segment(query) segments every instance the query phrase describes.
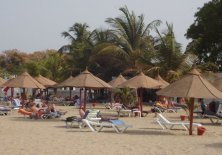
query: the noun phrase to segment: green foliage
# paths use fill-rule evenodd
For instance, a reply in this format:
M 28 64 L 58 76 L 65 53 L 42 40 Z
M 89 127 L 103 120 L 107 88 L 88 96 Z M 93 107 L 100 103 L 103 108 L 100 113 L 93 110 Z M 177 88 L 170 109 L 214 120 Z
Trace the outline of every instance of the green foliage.
M 171 24 L 166 23 L 167 29 L 168 30 L 164 33 L 162 35 L 156 27 L 156 31 L 158 35 L 158 37 L 156 41 L 156 45 L 155 48 L 157 53 L 156 58 L 155 65 L 155 69 L 157 65 L 158 67 L 158 73 L 161 72 L 162 76 L 166 77 L 167 81 L 172 82 L 176 80 L 182 75 L 184 71 L 189 70 L 191 66 L 188 65 L 186 61 L 187 55 L 183 54 L 181 50 L 181 46 L 176 40 L 173 29 L 173 25 Z
M 91 32 L 88 30 L 89 26 L 85 23 L 83 24 L 79 23 L 75 23 L 69 30 L 68 32 L 63 32 L 62 35 L 63 36 L 66 38 L 70 39 L 70 43 L 71 42 L 68 46 L 70 50 L 70 52 L 66 55 L 65 59 L 69 69 L 68 72 L 74 74 L 74 75 L 78 74 L 82 71 L 88 66 L 90 66 L 89 61 L 89 59 L 91 55 L 93 45 L 91 37 Z
M 129 69 L 135 72 L 136 71 L 141 70 L 141 66 L 139 62 L 140 62 L 142 58 L 144 60 L 145 58 L 150 62 L 154 52 L 153 49 L 153 45 L 152 38 L 150 34 L 150 30 L 155 26 L 159 25 L 160 21 L 158 20 L 154 21 L 147 25 L 144 22 L 144 16 L 141 14 L 140 16 L 136 16 L 134 12 L 129 12 L 128 7 L 118 9 L 122 12 L 122 16 L 114 18 L 107 18 L 106 22 L 112 26 L 112 40 L 105 46 L 100 51 L 100 53 L 111 53 L 116 56 L 120 58 L 128 66 L 124 69 L 126 70 L 130 70 Z
M 221 67 L 222 61 L 222 28 L 221 30 L 222 24 L 222 1 L 220 0 L 212 0 L 204 5 L 195 15 L 195 20 L 193 24 L 191 25 L 187 31 L 186 37 L 192 39 L 187 48 L 187 51 L 191 52 L 197 55 L 199 59 L 197 63 L 200 64 L 209 63 L 213 63 L 219 66 L 219 70 L 222 71 L 222 65 Z
M 118 98 L 120 99 L 120 103 L 125 104 L 123 105 L 128 105 L 133 106 L 135 104 L 136 100 L 136 94 L 135 89 L 130 89 L 132 88 L 124 87 L 126 88 L 117 89 L 114 93 L 114 98 Z
M 23 64 L 25 60 L 24 53 L 19 52 L 21 51 L 15 50 L 7 50 L 9 51 L 5 51 L 4 50 L 3 55 L 0 56 L 0 65 L 2 69 L 6 72 L 10 74 L 18 74 L 22 72 Z
M 186 111 L 186 112 L 188 116 L 190 116 L 191 106 L 191 99 L 189 98 L 185 98 L 185 105 L 181 107 Z M 195 109 L 199 107 L 199 103 L 194 102 L 194 109 Z

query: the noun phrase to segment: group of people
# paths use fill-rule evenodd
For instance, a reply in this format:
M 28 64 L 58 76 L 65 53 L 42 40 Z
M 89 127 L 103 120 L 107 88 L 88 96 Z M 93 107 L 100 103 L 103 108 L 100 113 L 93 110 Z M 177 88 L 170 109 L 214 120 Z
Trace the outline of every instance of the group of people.
M 59 110 L 56 109 L 55 104 L 51 103 L 47 102 L 49 101 L 43 100 L 41 101 L 43 102 L 36 104 L 33 99 L 34 98 L 30 98 L 26 103 L 25 101 L 24 107 L 26 111 L 29 111 L 33 113 L 33 117 L 38 118 L 40 118 L 42 114 L 47 114 L 52 117 L 56 118 L 62 116 L 60 115 L 64 115 L 68 112 L 63 112 Z

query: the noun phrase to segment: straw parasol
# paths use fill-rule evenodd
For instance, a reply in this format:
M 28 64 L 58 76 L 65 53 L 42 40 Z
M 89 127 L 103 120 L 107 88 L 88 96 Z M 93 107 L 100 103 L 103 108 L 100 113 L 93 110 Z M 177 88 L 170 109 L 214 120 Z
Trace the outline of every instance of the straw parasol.
M 45 87 L 33 78 L 26 72 L 22 73 L 22 74 L 18 76 L 13 79 L 9 80 L 2 85 L 3 87 L 18 88 L 35 88 L 44 89 Z
M 188 73 L 189 74 L 185 76 L 181 79 L 173 83 L 168 86 L 157 92 L 158 95 L 161 95 L 171 97 L 186 97 L 191 99 L 190 119 L 190 125 L 189 134 L 192 135 L 192 130 L 193 116 L 194 102 L 194 98 L 203 98 L 214 99 L 212 98 L 221 99 L 222 97 L 222 93 L 218 90 L 211 84 L 206 80 L 201 77 L 199 72 L 195 69 L 192 70 L 192 71 Z
M 157 81 L 154 79 L 152 79 L 152 78 L 145 75 L 141 72 L 140 74 L 134 77 L 119 85 L 118 88 L 128 87 L 138 89 L 138 90 L 140 93 L 139 97 L 140 95 L 139 101 L 141 113 L 142 113 L 142 88 L 156 89 L 160 88 L 161 84 Z
M 86 70 L 82 72 L 82 73 L 75 77 L 71 80 L 66 83 L 66 86 L 73 87 L 81 88 L 85 88 L 84 95 L 84 112 L 86 109 L 86 89 L 89 88 L 111 88 L 112 86 L 92 74 L 86 69 Z M 81 102 L 79 103 L 81 104 Z M 81 107 L 81 105 L 79 106 Z
M 113 87 L 114 88 L 115 88 L 119 85 L 126 81 L 126 80 L 120 73 L 120 75 L 108 83 Z
M 42 75 L 39 74 L 37 77 L 34 78 L 40 83 L 46 87 L 51 87 L 56 84 L 56 82 L 51 80 L 47 78 L 42 76 Z
M 218 90 L 222 91 L 222 77 L 217 79 L 212 83 Z
M 160 87 L 161 89 L 164 88 L 170 84 L 166 81 L 165 80 L 164 81 L 160 75 L 159 75 L 154 79 L 156 80 L 162 85 Z
M 0 76 L 0 86 L 4 84 L 6 81 L 2 78 Z
M 72 95 L 71 91 L 72 91 L 70 86 L 68 85 L 73 78 L 73 76 L 70 76 L 70 77 L 63 81 L 63 82 L 53 85 L 54 88 L 59 88 L 66 87 L 70 87 L 70 99 L 71 97 L 71 93 Z
M 71 80 L 72 82 L 73 76 L 71 76 L 62 82 L 54 85 L 53 87 L 59 88 L 64 87 L 69 87 L 69 85 L 68 85 L 70 82 Z
M 118 87 L 117 86 L 121 84 L 127 80 L 120 74 L 119 76 L 109 82 L 109 83 L 114 89 Z M 113 102 L 114 98 L 114 94 L 112 90 L 111 92 L 111 102 Z

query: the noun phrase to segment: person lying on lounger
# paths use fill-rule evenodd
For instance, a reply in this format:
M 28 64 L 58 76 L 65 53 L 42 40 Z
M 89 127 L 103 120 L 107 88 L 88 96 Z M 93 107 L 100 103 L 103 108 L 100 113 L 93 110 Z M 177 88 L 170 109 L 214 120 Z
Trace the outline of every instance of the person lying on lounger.
M 62 112 L 64 111 L 58 110 L 56 109 L 55 104 L 45 102 L 46 106 L 47 104 L 47 109 L 45 109 L 46 113 L 48 113 L 52 115 L 54 117 L 59 117 L 66 114 L 67 112 L 68 111 Z

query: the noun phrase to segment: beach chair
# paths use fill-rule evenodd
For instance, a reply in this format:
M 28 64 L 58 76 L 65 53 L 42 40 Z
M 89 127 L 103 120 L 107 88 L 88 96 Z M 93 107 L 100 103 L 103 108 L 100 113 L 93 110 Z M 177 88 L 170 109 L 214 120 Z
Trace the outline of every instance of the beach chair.
M 219 123 L 220 120 L 222 120 L 222 104 L 219 104 L 218 107 L 217 112 L 215 114 L 211 112 L 209 114 L 207 111 L 204 113 L 204 117 L 206 117 L 210 119 L 211 123 L 215 124 Z M 222 121 L 221 124 L 222 126 Z
M 188 122 L 172 122 L 170 121 L 161 114 L 160 115 L 159 113 L 157 118 L 155 118 L 155 120 L 162 128 L 163 129 L 168 129 L 168 125 L 170 130 L 171 129 L 175 126 L 178 125 L 176 126 L 181 126 L 186 130 L 190 129 L 189 128 L 190 123 Z M 193 123 L 193 126 L 202 126 L 201 124 L 197 123 Z
M 8 114 L 11 110 L 11 108 L 2 106 L 0 106 L 0 115 L 5 116 L 3 115 L 8 115 Z
M 82 129 L 83 123 L 83 121 L 82 120 L 87 118 L 88 119 L 97 118 L 99 111 L 100 110 L 87 110 L 85 113 L 82 109 L 80 112 L 80 117 L 74 116 L 69 117 L 65 120 L 66 126 L 66 128 L 72 127 L 75 123 L 77 123 L 80 129 L 81 127 Z
M 12 101 L 12 107 L 14 110 L 18 110 L 22 107 L 21 103 L 19 99 L 15 98 L 16 99 L 12 99 L 11 103 Z
M 121 120 L 113 120 L 105 121 L 101 121 L 101 118 L 94 118 L 92 119 L 83 119 L 84 124 L 85 124 L 89 127 L 92 132 L 97 132 L 95 131 L 99 132 L 102 131 L 103 128 L 113 128 L 116 132 L 117 133 L 121 133 L 125 132 L 128 128 L 132 127 L 132 125 L 129 125 L 125 124 L 125 122 Z M 97 131 L 96 127 L 100 127 L 99 128 Z
M 153 109 L 156 110 L 154 111 L 159 113 L 168 112 L 177 113 L 177 110 L 182 109 L 178 107 L 173 108 L 175 107 L 170 108 L 166 108 L 162 106 L 158 105 L 154 105 Z

